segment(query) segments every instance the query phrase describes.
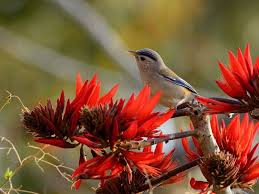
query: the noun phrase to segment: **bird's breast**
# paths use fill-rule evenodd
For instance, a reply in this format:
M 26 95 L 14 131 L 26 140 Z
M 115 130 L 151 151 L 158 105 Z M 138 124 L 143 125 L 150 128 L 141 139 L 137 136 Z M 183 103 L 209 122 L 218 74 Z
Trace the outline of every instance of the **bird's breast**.
M 160 99 L 160 103 L 165 106 L 170 107 L 175 107 L 175 106 L 179 101 L 183 99 L 191 92 L 182 87 L 174 84 L 161 78 L 161 76 L 155 75 L 150 75 L 148 76 L 142 76 L 142 80 L 143 82 L 151 87 L 151 91 L 153 95 L 157 92 L 159 91 L 163 94 L 162 95 Z

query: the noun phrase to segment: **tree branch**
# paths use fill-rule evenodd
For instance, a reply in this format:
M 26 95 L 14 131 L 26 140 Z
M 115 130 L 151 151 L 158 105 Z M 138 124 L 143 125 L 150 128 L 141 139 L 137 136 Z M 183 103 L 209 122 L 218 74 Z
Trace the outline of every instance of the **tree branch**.
M 139 149 L 156 144 L 163 142 L 168 142 L 168 141 L 182 138 L 190 136 L 197 136 L 196 131 L 190 130 L 192 131 L 185 131 L 177 133 L 169 134 L 168 134 L 163 137 L 159 137 L 146 140 L 142 141 L 135 141 L 121 142 L 116 145 L 116 147 L 128 150 L 133 149 Z
M 209 115 L 207 115 L 203 113 L 204 107 L 197 102 L 193 101 L 193 113 L 190 117 L 194 127 L 197 134 L 196 138 L 197 138 L 198 141 L 204 155 L 205 156 L 206 156 L 213 153 L 219 152 L 220 150 L 215 139 L 211 128 Z M 231 194 L 232 192 L 229 186 L 228 188 L 225 188 L 220 191 L 216 191 L 216 194 Z

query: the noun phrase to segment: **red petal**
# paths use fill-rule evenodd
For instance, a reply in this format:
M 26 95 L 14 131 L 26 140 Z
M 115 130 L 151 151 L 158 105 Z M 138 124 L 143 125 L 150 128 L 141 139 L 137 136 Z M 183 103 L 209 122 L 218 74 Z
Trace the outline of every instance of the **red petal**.
M 49 138 L 50 139 L 44 138 L 38 138 L 34 139 L 34 141 L 41 143 L 47 144 L 62 148 L 73 148 L 77 146 L 77 144 L 71 144 L 61 139 Z
M 206 112 L 213 114 L 217 113 L 234 112 L 238 111 L 241 107 L 240 106 L 242 105 L 227 103 L 219 101 L 213 99 L 200 96 L 197 96 L 196 99 L 201 103 L 207 107 L 209 109 Z
M 132 103 L 134 102 L 135 98 L 135 94 L 133 93 L 130 97 L 124 108 L 122 112 L 123 113 L 127 114 L 127 112 Z
M 229 50 L 229 56 L 231 71 L 237 73 L 239 75 L 241 76 L 239 77 L 246 78 L 246 74 L 245 73 L 240 63 L 231 50 L 230 52 Z M 244 79 L 246 80 L 248 79 Z
M 182 138 L 182 144 L 185 151 L 187 153 L 187 157 L 191 160 L 193 160 L 199 158 L 199 155 L 191 150 L 189 146 L 187 138 Z
M 85 137 L 81 136 L 73 136 L 72 138 L 82 144 L 86 145 L 91 148 L 101 148 L 103 147 L 102 144 L 101 144 L 98 142 L 94 142 Z
M 245 49 L 245 53 L 244 55 L 246 62 L 246 66 L 249 74 L 249 78 L 250 80 L 253 74 L 253 66 L 252 59 L 250 53 L 250 46 L 248 43 Z
M 225 67 L 222 63 L 219 63 L 219 66 L 221 70 L 222 74 L 224 78 L 228 84 L 229 87 L 233 89 L 233 92 L 237 93 L 236 94 L 235 98 L 236 97 L 245 97 L 246 95 L 246 93 L 242 86 L 239 82 L 231 72 L 230 70 Z
M 135 122 L 132 122 L 126 131 L 124 131 L 122 137 L 126 139 L 131 139 L 135 137 L 137 133 L 137 129 L 138 125 L 137 126 L 137 121 L 133 121 Z
M 88 106 L 91 107 L 95 106 L 97 103 L 99 99 L 100 94 L 100 90 L 101 84 L 100 82 L 98 83 L 97 83 L 89 96 L 87 103 Z
M 76 97 L 78 95 L 80 91 L 83 86 L 83 82 L 79 73 L 78 73 L 76 77 Z
M 259 162 L 258 162 L 250 168 L 243 177 L 241 177 L 242 182 L 248 182 L 258 178 L 259 176 Z
M 161 125 L 169 119 L 170 119 L 175 111 L 176 110 L 170 110 L 166 113 L 158 116 L 155 116 L 148 120 L 144 123 L 138 128 L 138 134 L 141 135 L 146 136 L 150 135 L 151 132 L 155 129 Z
M 210 121 L 211 125 L 211 126 L 213 133 L 213 134 L 218 144 L 221 143 L 220 134 L 219 128 L 217 115 L 212 115 L 211 122 Z
M 157 144 L 155 150 L 155 152 L 153 153 L 157 154 L 161 154 L 163 151 L 163 142 L 161 142 Z
M 139 93 L 139 94 L 136 99 L 137 100 L 134 100 L 128 108 L 127 111 L 127 117 L 131 117 L 135 115 L 136 116 L 141 108 L 142 108 L 143 105 L 146 104 L 147 101 L 150 95 L 150 87 L 146 85 Z
M 204 191 L 205 190 L 209 187 L 209 183 L 207 182 L 201 181 L 197 181 L 193 178 L 191 178 L 190 183 L 191 187 L 196 190 L 200 190 Z
M 116 93 L 118 89 L 119 85 L 117 83 L 107 94 L 100 98 L 99 103 L 100 104 L 106 104 L 110 102 L 113 97 Z
M 111 141 L 111 145 L 112 147 L 117 140 L 119 135 L 119 128 L 117 120 L 115 120 L 112 132 L 112 135 L 110 141 Z
M 234 98 L 237 96 L 239 96 L 239 94 L 234 90 L 226 83 L 220 80 L 216 80 L 216 83 L 223 91 L 224 92 L 228 95 Z
M 159 127 L 161 125 L 171 118 L 173 115 L 175 111 L 173 108 L 172 110 L 170 110 L 163 114 L 158 116 L 157 120 L 156 121 L 153 126 L 155 128 Z
M 116 166 L 116 162 L 114 157 L 112 156 L 114 155 L 111 155 L 105 159 L 97 168 L 96 166 L 95 172 L 96 174 L 100 174 L 106 172 L 106 171 L 111 169 L 115 164 Z
M 140 118 L 139 116 L 140 121 L 142 119 L 144 119 L 150 114 L 157 104 L 161 96 L 161 94 L 162 93 L 158 92 L 152 97 L 152 99 L 148 101 L 141 111 L 139 112 Z
M 152 150 L 151 151 L 151 146 L 147 146 L 143 148 L 143 152 L 151 152 Z
M 84 171 L 86 167 L 91 165 L 93 168 L 95 163 L 96 164 L 97 162 L 97 164 L 105 160 L 106 157 L 102 156 L 98 156 L 96 157 L 95 157 L 90 160 L 85 161 L 84 163 L 80 164 L 78 168 L 73 172 L 72 177 L 73 178 L 77 177 L 79 175 L 84 172 Z

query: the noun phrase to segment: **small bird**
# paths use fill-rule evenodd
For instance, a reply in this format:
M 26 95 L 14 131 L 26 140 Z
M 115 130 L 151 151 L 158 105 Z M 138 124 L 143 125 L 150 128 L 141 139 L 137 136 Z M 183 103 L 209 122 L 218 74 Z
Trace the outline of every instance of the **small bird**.
M 155 51 L 148 48 L 138 50 L 134 51 L 129 51 L 135 58 L 139 69 L 141 78 L 143 83 L 149 85 L 151 88 L 151 93 L 153 94 L 159 91 L 163 93 L 160 99 L 160 104 L 167 107 L 172 108 L 178 108 L 182 105 L 191 101 L 197 94 L 196 90 L 188 83 L 184 80 L 175 74 L 171 69 L 167 67 L 160 55 Z

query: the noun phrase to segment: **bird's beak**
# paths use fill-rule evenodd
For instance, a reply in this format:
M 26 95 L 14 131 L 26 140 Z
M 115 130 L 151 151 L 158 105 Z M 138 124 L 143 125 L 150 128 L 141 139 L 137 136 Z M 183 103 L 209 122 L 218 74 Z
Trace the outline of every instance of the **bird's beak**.
M 132 55 L 135 56 L 137 56 L 137 52 L 132 50 L 127 51 Z

